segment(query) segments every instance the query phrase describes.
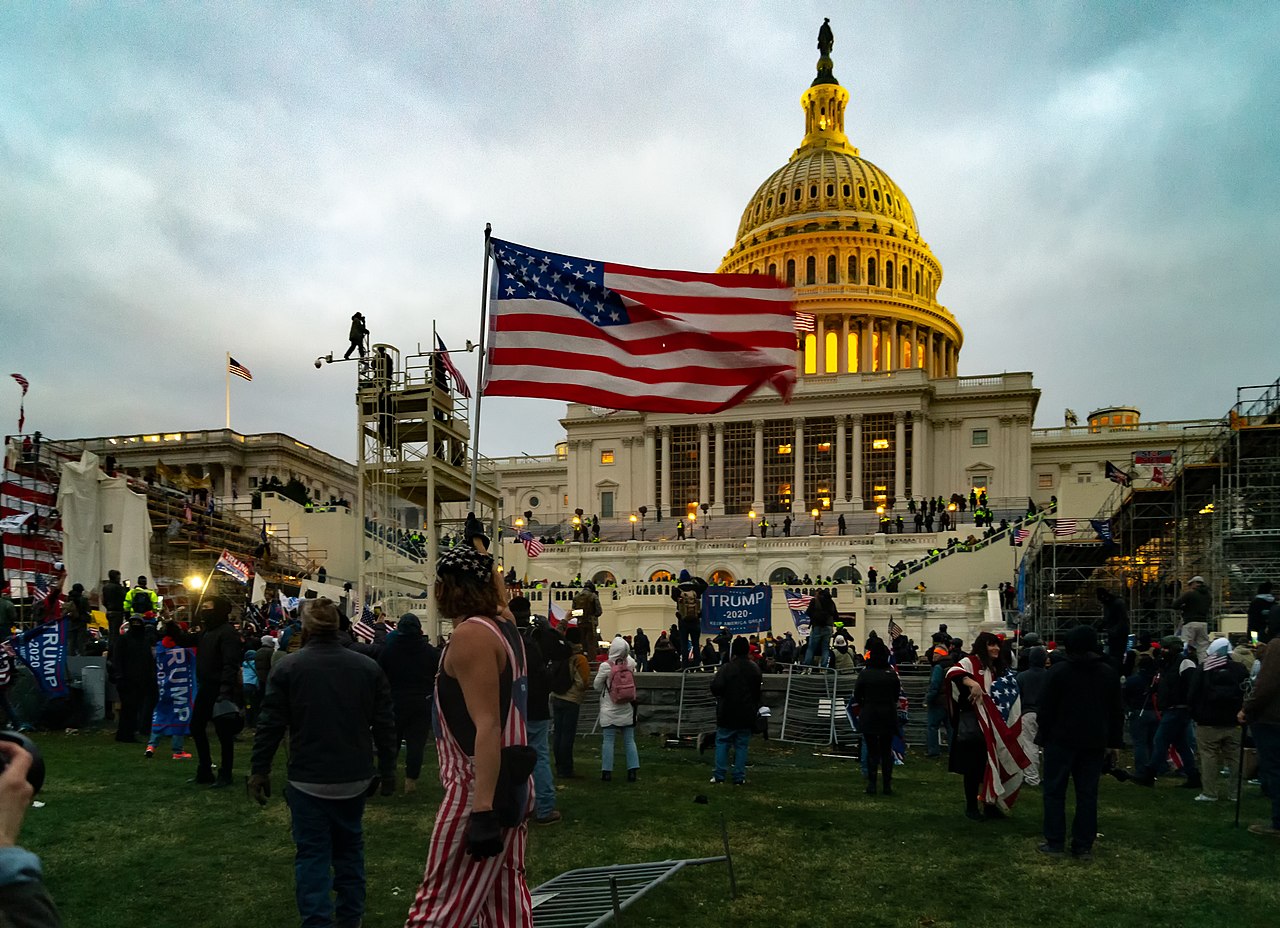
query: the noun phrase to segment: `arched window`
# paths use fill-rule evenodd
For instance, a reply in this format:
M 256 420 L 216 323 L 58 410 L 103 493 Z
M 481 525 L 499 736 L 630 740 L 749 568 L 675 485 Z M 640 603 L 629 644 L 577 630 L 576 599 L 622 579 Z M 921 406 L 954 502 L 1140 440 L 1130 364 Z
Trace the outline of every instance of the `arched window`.
M 807 374 L 815 374 L 817 371 L 817 340 L 816 335 L 812 333 L 807 333 L 804 338 L 804 372 Z
M 901 289 L 908 291 L 910 290 L 909 283 L 909 269 L 904 265 L 901 269 Z
M 867 259 L 867 284 L 870 286 L 877 286 L 877 276 L 876 259 L 873 257 Z
M 846 198 L 850 197 L 851 193 L 851 188 L 849 184 L 843 184 L 843 196 Z
M 827 262 L 827 284 L 833 284 L 837 283 L 837 260 L 835 255 L 829 255 Z
M 858 348 L 858 333 L 850 332 L 847 339 L 847 346 L 848 358 L 847 371 L 850 373 L 858 372 L 860 363 Z
M 894 266 L 892 261 L 886 261 L 885 264 L 884 275 L 885 287 L 889 289 L 893 288 L 895 282 L 894 271 Z
M 649 580 L 652 582 L 669 582 L 674 578 L 670 571 L 660 568 L 653 571 L 650 576 Z
M 834 196 L 834 191 L 835 189 L 834 184 L 829 183 L 826 188 L 826 196 L 830 197 Z
M 790 259 L 787 263 L 786 283 L 790 286 L 794 286 L 796 281 L 796 267 L 794 259 Z
M 770 584 L 795 584 L 798 580 L 796 573 L 792 569 L 785 567 L 774 568 L 769 577 Z
M 924 343 L 918 340 L 916 348 L 917 350 L 917 362 L 916 366 L 922 369 L 925 369 L 925 347 Z
M 768 275 L 776 279 L 777 277 L 777 265 L 771 262 L 768 267 Z
M 811 185 L 809 193 L 810 198 L 816 198 L 818 193 L 818 189 L 816 184 Z
M 711 584 L 716 585 L 728 586 L 734 584 L 736 579 L 734 575 L 728 570 L 723 568 L 713 571 L 708 579 Z
M 916 269 L 914 277 L 914 292 L 918 294 L 920 293 L 920 271 Z
M 778 197 L 778 201 L 780 206 L 786 203 L 787 197 L 786 191 L 781 191 Z
M 806 270 L 805 281 L 807 285 L 812 285 L 816 284 L 816 258 L 810 255 L 806 260 Z
M 598 571 L 592 576 L 592 582 L 598 585 L 616 585 L 617 581 L 615 575 L 607 569 Z
M 855 285 L 858 281 L 858 261 L 856 255 L 850 255 L 848 259 L 848 282 Z
M 827 331 L 825 341 L 825 373 L 839 373 L 839 337 L 837 333 L 833 331 Z

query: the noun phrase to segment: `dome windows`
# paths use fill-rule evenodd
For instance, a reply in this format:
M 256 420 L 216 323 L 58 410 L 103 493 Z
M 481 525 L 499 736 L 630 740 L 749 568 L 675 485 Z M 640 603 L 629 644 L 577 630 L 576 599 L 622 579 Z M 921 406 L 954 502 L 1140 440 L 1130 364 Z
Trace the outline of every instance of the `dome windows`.
M 856 255 L 850 255 L 848 258 L 848 282 L 855 285 L 858 281 L 858 260 Z
M 873 189 L 872 194 L 873 200 L 878 203 L 881 199 L 879 189 Z
M 810 186 L 809 193 L 810 199 L 816 199 L 818 195 L 818 188 L 816 184 Z
M 792 259 L 787 261 L 786 270 L 786 282 L 788 286 L 794 286 L 796 281 L 796 262 Z
M 786 191 L 781 191 L 779 194 L 778 201 L 780 206 L 786 203 L 787 197 Z
M 795 187 L 793 194 L 793 200 L 797 202 L 801 200 L 802 196 L 802 187 Z
M 843 185 L 843 196 L 848 199 L 851 195 L 851 186 L 847 183 Z
M 867 258 L 867 284 L 870 286 L 877 286 L 877 266 L 875 257 Z
M 858 190 L 858 194 L 859 198 L 865 200 L 867 195 L 865 187 L 859 184 Z
M 835 187 L 834 184 L 828 183 L 826 189 L 826 196 L 830 197 L 834 196 Z
M 809 256 L 806 261 L 806 271 L 805 280 L 806 284 L 811 286 L 816 284 L 816 258 L 813 256 Z
M 837 260 L 835 254 L 828 256 L 827 265 L 827 284 L 834 284 L 838 282 L 837 277 Z
M 895 282 L 894 271 L 894 265 L 892 261 L 886 261 L 884 267 L 885 287 L 889 289 L 893 288 Z
M 768 276 L 776 279 L 778 275 L 777 272 L 777 264 L 771 263 L 768 267 Z
M 886 193 L 885 198 L 886 205 L 892 207 L 892 198 L 890 194 Z

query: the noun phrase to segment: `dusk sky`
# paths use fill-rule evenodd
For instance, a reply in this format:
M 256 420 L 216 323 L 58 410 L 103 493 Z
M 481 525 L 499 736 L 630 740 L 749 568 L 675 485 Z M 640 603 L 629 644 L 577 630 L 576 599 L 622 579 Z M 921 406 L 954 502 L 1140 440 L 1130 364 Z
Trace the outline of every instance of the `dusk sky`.
M 478 335 L 484 223 L 503 239 L 595 259 L 665 268 L 713 271 L 733 241 L 742 209 L 761 182 L 791 154 L 804 134 L 799 98 L 813 77 L 821 18 L 832 17 L 835 74 L 852 95 L 845 122 L 851 142 L 902 187 L 945 274 L 938 296 L 965 329 L 961 375 L 1030 370 L 1042 392 L 1036 425 L 1061 426 L 1063 410 L 1132 403 L 1150 420 L 1223 416 L 1240 385 L 1272 382 L 1280 373 L 1273 271 L 1280 237 L 1280 63 L 1278 3 L 978 3 L 934 2 L 634 4 L 629 2 L 473 3 L 184 4 L 12 3 L 0 10 L 0 301 L 4 369 L 30 378 L 26 426 L 57 438 L 221 428 L 226 351 L 253 371 L 254 383 L 232 382 L 232 426 L 240 432 L 282 431 L 347 459 L 354 458 L 354 364 L 313 369 L 315 356 L 345 349 L 349 315 L 364 312 L 375 339 L 410 353 L 429 346 L 433 322 L 452 348 Z M 481 451 L 490 455 L 551 452 L 563 403 L 495 398 L 485 403 Z M 6 376 L 0 403 L 6 433 L 16 426 L 18 387 Z M 475 354 L 455 358 L 474 386 Z

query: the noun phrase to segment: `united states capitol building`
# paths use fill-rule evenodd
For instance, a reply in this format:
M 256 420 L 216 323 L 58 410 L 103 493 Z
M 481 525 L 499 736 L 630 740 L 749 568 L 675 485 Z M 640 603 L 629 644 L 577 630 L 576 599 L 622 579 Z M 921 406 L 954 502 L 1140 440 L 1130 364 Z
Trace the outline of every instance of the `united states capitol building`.
M 1089 525 L 1116 486 L 1104 477 L 1108 460 L 1131 472 L 1136 486 L 1151 481 L 1151 467 L 1132 466 L 1135 451 L 1175 449 L 1216 422 L 1143 422 L 1132 405 L 1097 410 L 1057 428 L 1033 428 L 1040 394 L 1031 371 L 960 377 L 957 370 L 965 334 L 956 316 L 939 301 L 944 267 L 922 234 L 915 207 L 886 171 L 863 156 L 845 128 L 849 95 L 823 56 L 812 84 L 801 94 L 802 133 L 798 147 L 749 197 L 719 272 L 772 274 L 795 286 L 797 315 L 797 388 L 789 405 L 764 390 L 731 410 L 711 416 L 652 414 L 570 405 L 561 421 L 566 434 L 553 453 L 495 461 L 501 522 L 550 542 L 536 561 L 509 542 L 507 562 L 528 579 L 617 583 L 613 623 L 607 605 L 603 630 L 666 627 L 671 605 L 659 585 L 684 568 L 721 583 L 857 579 L 874 566 L 883 577 L 891 564 L 926 560 L 931 552 L 982 534 L 969 511 L 950 513 L 959 523 L 952 532 L 916 532 L 907 501 L 985 492 L 996 522 L 1021 519 L 1031 503 L 1079 521 L 1078 544 L 1097 541 Z M 1003 537 L 959 556 L 939 559 L 901 587 L 923 625 L 931 603 L 973 621 L 992 620 L 981 588 L 1013 580 L 1019 552 Z M 867 614 L 874 628 L 878 603 L 888 611 L 904 601 L 848 587 L 839 592 L 842 611 Z M 585 543 L 574 541 L 574 518 L 589 526 L 594 516 L 600 527 Z M 776 596 L 774 630 L 790 627 L 787 611 Z M 890 532 L 878 531 L 886 513 Z

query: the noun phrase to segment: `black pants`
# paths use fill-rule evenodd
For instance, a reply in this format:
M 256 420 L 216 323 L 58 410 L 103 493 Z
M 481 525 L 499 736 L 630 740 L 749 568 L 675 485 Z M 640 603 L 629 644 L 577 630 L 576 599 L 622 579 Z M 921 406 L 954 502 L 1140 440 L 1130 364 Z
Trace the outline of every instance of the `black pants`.
M 979 810 L 978 794 L 982 784 L 987 760 L 986 746 L 983 739 L 975 739 L 957 740 L 952 744 L 949 756 L 949 770 L 962 774 L 964 785 L 966 809 L 970 811 Z
M 212 763 L 210 745 L 206 729 L 212 718 L 213 709 L 217 700 L 218 688 L 215 683 L 199 688 L 193 708 L 190 727 L 192 737 L 197 748 L 198 764 L 197 773 L 212 771 Z M 234 760 L 234 739 L 238 725 L 222 723 L 213 723 L 220 744 L 221 760 L 219 779 L 230 781 Z
M 867 734 L 863 736 L 866 743 L 867 755 L 868 783 L 870 787 L 874 788 L 876 784 L 877 768 L 881 771 L 884 789 L 890 789 L 893 769 L 892 735 Z
M 1103 750 L 1076 749 L 1054 744 L 1044 745 L 1044 759 L 1042 776 L 1044 837 L 1047 844 L 1056 849 L 1063 849 L 1066 841 L 1066 796 L 1068 779 L 1074 781 L 1075 803 L 1070 849 L 1074 854 L 1091 851 L 1097 832 L 1097 801 L 1105 754 Z
M 115 740 L 125 742 L 135 741 L 138 731 L 138 724 L 144 696 L 143 688 L 135 683 L 121 682 L 118 686 L 120 698 L 120 712 Z
M 419 778 L 423 763 L 424 751 L 431 725 L 430 699 L 419 698 L 395 702 L 397 758 L 400 744 L 404 743 L 406 751 L 405 775 L 407 779 L 415 780 Z

